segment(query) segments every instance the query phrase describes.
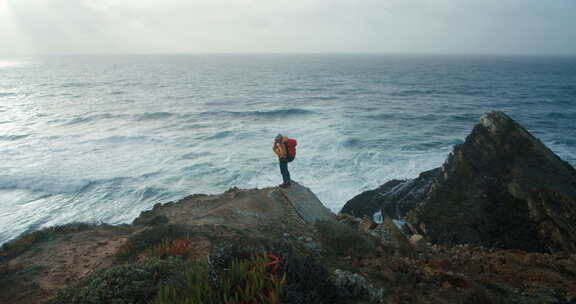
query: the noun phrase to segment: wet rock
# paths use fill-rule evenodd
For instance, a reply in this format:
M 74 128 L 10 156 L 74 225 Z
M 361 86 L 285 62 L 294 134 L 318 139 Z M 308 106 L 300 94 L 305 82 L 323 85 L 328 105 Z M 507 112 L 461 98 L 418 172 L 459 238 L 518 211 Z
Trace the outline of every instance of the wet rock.
M 434 169 L 420 174 L 418 178 L 406 180 L 392 180 L 373 190 L 363 192 L 347 202 L 340 212 L 348 214 L 358 217 L 371 216 L 377 212 L 381 211 L 384 215 L 389 216 L 395 219 L 399 219 L 403 217 L 421 202 L 422 202 L 433 183 L 432 177 L 439 173 L 439 169 Z

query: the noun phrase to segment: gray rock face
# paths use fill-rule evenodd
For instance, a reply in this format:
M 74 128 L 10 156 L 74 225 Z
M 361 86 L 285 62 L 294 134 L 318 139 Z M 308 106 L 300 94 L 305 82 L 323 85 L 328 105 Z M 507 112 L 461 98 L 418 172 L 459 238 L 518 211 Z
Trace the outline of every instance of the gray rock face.
M 289 188 L 279 188 L 279 192 L 273 192 L 272 195 L 281 195 L 292 205 L 299 216 L 306 222 L 310 224 L 314 224 L 317 221 L 321 220 L 336 221 L 335 214 L 325 207 L 311 190 L 293 181 L 292 184 Z
M 404 182 L 399 182 L 393 187 L 381 187 L 378 196 L 388 198 L 378 200 L 365 200 L 371 211 L 378 207 L 391 216 L 406 215 L 405 219 L 412 232 L 424 235 L 433 242 L 444 244 L 455 244 L 468 243 L 490 247 L 523 249 L 528 251 L 553 252 L 561 251 L 576 252 L 576 170 L 557 156 L 519 124 L 500 111 L 484 114 L 463 144 L 456 146 L 442 167 L 422 174 L 412 182 L 413 187 L 403 186 L 408 190 L 400 195 L 391 192 Z M 360 207 L 351 212 L 362 212 L 369 209 Z M 403 197 L 411 198 L 410 204 L 403 203 Z M 363 205 L 363 202 L 351 202 L 346 204 Z

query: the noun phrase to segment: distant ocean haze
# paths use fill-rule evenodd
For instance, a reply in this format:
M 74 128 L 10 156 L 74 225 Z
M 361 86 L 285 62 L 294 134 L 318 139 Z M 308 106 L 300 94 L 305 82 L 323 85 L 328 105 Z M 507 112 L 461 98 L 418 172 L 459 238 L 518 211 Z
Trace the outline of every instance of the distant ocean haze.
M 392 179 L 412 178 L 423 171 L 440 166 L 454 145 L 463 142 L 482 113 L 493 110 L 504 111 L 523 125 L 571 165 L 576 165 L 576 57 L 411 56 L 357 55 L 201 55 L 195 56 L 64 56 L 0 59 L 0 244 L 26 231 L 75 221 L 117 223 L 130 223 L 141 211 L 151 208 L 155 203 L 172 201 L 194 193 L 219 193 L 233 186 L 247 188 L 276 186 L 282 182 L 276 158 L 271 149 L 273 137 L 280 132 L 298 140 L 298 157 L 289 166 L 292 178 L 311 188 L 325 205 L 336 212 L 353 196 Z

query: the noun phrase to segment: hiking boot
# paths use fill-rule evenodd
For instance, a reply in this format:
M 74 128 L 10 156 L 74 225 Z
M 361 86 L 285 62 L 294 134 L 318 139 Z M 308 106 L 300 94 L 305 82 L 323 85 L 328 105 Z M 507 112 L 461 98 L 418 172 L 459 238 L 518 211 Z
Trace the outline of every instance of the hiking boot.
M 284 183 L 280 185 L 279 186 L 279 187 L 283 188 L 287 188 L 291 185 L 289 184 Z

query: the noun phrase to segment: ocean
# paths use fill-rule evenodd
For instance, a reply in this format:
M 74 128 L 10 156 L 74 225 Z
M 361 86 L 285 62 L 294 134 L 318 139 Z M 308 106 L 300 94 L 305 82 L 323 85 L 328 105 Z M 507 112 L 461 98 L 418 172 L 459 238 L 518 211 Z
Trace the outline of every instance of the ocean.
M 576 57 L 364 55 L 144 55 L 138 56 L 52 56 L 28 58 L 0 58 L 0 244 L 28 231 L 70 222 L 111 223 L 129 223 L 141 212 L 160 202 L 174 201 L 194 193 L 220 193 L 231 187 L 250 188 L 276 186 L 282 182 L 276 158 L 271 149 L 273 138 L 279 133 L 298 139 L 297 158 L 289 167 L 292 178 L 310 188 L 329 209 L 338 212 L 345 202 L 363 191 L 374 188 L 391 179 L 413 178 L 423 171 L 440 166 L 454 145 L 462 142 L 483 113 L 494 110 L 503 111 L 523 125 L 571 165 L 576 166 Z

